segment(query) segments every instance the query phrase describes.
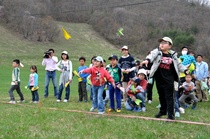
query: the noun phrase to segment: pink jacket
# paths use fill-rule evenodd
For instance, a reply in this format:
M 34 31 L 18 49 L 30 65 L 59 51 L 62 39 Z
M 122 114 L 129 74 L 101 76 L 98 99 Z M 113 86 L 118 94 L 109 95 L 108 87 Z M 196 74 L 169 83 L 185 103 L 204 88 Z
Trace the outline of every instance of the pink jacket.
M 105 80 L 106 77 L 106 80 L 113 84 L 114 84 L 114 80 L 110 75 L 107 70 L 106 70 L 102 67 L 98 68 L 94 66 L 93 67 L 85 69 L 81 72 L 86 73 L 87 73 L 91 74 L 90 79 L 93 85 L 96 86 L 100 86 L 104 85 L 106 81 Z

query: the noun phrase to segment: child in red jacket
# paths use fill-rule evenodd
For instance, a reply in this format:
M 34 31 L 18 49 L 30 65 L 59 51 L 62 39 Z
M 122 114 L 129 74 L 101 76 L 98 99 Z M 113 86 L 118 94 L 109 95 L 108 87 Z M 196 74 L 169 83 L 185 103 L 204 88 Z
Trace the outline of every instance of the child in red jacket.
M 113 79 L 110 75 L 107 70 L 104 69 L 103 64 L 103 58 L 101 56 L 97 56 L 95 59 L 94 66 L 90 68 L 85 69 L 79 72 L 82 73 L 87 73 L 91 74 L 90 79 L 92 83 L 93 96 L 92 107 L 90 110 L 92 113 L 97 107 L 98 109 L 98 114 L 104 114 L 105 110 L 104 112 L 103 94 L 104 87 L 105 81 L 105 79 L 112 84 L 115 89 L 115 83 Z

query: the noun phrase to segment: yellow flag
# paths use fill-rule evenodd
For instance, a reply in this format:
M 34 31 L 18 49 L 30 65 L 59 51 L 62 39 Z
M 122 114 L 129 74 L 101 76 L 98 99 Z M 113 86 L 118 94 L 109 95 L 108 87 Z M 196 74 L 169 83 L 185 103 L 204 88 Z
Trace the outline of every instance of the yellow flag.
M 71 38 L 70 34 L 63 28 L 62 29 L 64 36 L 64 38 L 67 40 Z

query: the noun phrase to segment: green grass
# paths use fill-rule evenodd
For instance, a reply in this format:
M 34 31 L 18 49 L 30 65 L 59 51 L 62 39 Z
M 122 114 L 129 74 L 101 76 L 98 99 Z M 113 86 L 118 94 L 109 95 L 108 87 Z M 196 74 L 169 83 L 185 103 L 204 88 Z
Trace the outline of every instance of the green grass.
M 19 58 L 26 67 L 21 68 L 21 85 L 22 91 L 25 97 L 26 101 L 22 106 L 0 103 L 1 116 L 0 123 L 0 138 L 19 138 L 23 139 L 34 138 L 88 138 L 143 138 L 147 139 L 154 138 L 164 139 L 172 138 L 174 139 L 179 138 L 183 139 L 190 138 L 198 138 L 202 139 L 209 138 L 209 134 L 210 128 L 202 125 L 193 125 L 181 123 L 175 123 L 160 121 L 145 120 L 141 119 L 94 115 L 67 111 L 68 110 L 80 110 L 86 112 L 88 112 L 91 106 L 91 102 L 85 103 L 78 103 L 77 82 L 76 78 L 73 79 L 73 83 L 71 85 L 71 93 L 70 102 L 66 103 L 57 103 L 55 98 L 53 97 L 52 82 L 49 87 L 50 91 L 50 97 L 46 99 L 43 98 L 44 91 L 44 79 L 45 71 L 41 64 L 43 52 L 50 48 L 54 48 L 58 57 L 60 58 L 60 54 L 63 50 L 67 50 L 70 54 L 70 58 L 73 63 L 73 68 L 76 69 L 78 65 L 78 58 L 83 55 L 88 58 L 87 65 L 90 63 L 89 59 L 94 55 L 102 55 L 106 60 L 112 52 L 120 57 L 120 51 L 104 40 L 97 33 L 92 30 L 91 26 L 84 24 L 75 24 L 59 23 L 72 35 L 72 39 L 68 41 L 64 40 L 61 34 L 57 42 L 53 43 L 34 43 L 22 39 L 16 34 L 5 29 L 4 27 L 0 26 L 0 54 L 1 58 L 0 75 L 1 79 L 0 88 L 0 102 L 8 102 L 9 98 L 8 91 L 10 87 L 12 67 L 12 59 Z M 31 99 L 31 95 L 30 91 L 25 90 L 24 87 L 27 83 L 30 73 L 29 68 L 31 64 L 35 64 L 38 66 L 39 82 L 40 89 L 39 90 L 40 100 L 42 103 L 42 107 L 37 106 L 39 105 L 29 103 Z M 182 114 L 180 120 L 194 121 L 199 122 L 210 123 L 209 102 L 203 102 L 198 104 L 197 110 L 187 109 L 185 114 Z M 158 96 L 154 90 L 154 99 L 152 104 L 147 106 L 147 112 L 143 113 L 135 113 L 127 111 L 123 108 L 120 115 L 133 115 L 138 116 L 153 117 L 159 110 L 155 108 L 158 104 Z M 19 96 L 14 92 L 17 101 Z M 45 108 L 57 108 L 57 110 L 47 109 Z

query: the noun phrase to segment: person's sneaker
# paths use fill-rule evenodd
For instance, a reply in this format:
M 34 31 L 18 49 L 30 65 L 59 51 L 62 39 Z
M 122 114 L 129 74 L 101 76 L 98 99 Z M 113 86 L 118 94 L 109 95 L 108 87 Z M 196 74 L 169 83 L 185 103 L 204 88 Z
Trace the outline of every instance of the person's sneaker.
M 175 117 L 174 116 L 170 116 L 166 118 L 169 120 L 175 120 Z
M 146 111 L 146 107 L 142 107 L 142 112 L 145 112 Z
M 12 100 L 8 102 L 11 104 L 16 104 L 16 102 Z
M 183 107 L 185 109 L 187 109 L 189 106 L 186 104 L 184 104 Z
M 116 112 L 119 113 L 121 112 L 121 109 L 117 109 Z
M 109 112 L 114 112 L 116 110 L 114 109 L 109 108 L 108 111 Z
M 157 104 L 159 105 L 155 108 L 159 108 L 158 109 L 161 107 L 161 104 Z
M 39 102 L 37 101 L 33 101 L 33 103 L 37 104 Z
M 65 98 L 63 102 L 65 102 L 65 103 L 69 101 L 66 99 Z
M 21 101 L 17 101 L 17 103 L 24 103 L 26 101 L 24 100 L 19 100 Z
M 163 114 L 159 112 L 159 113 L 155 115 L 155 118 L 162 118 L 160 117 L 167 114 Z
M 195 110 L 196 110 L 196 106 L 192 106 L 192 109 Z
M 179 109 L 180 113 L 184 114 L 185 113 L 185 109 L 181 107 L 179 107 Z
M 175 117 L 179 118 L 180 117 L 180 113 L 179 112 L 175 112 Z
M 138 107 L 136 107 L 132 110 L 135 112 L 141 112 L 141 109 Z
M 93 107 L 91 107 L 90 112 L 94 112 L 95 108 Z
M 58 99 L 57 98 L 57 102 L 60 102 L 62 100 Z
M 148 104 L 151 104 L 152 102 L 152 100 L 148 100 Z
M 102 112 L 98 112 L 98 114 L 102 114 L 101 115 L 105 113 L 104 111 Z

